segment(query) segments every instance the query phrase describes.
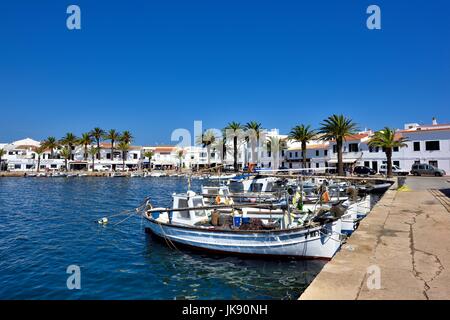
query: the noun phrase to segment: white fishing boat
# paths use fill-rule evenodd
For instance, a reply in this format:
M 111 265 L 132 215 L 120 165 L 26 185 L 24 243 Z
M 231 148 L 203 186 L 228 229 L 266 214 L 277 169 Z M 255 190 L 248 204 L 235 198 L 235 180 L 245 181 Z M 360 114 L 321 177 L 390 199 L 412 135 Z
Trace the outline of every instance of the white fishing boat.
M 143 173 L 139 172 L 132 172 L 130 175 L 130 177 L 143 177 L 144 175 Z
M 143 212 L 148 222 L 150 232 L 156 236 L 175 246 L 180 245 L 196 249 L 221 253 L 268 257 L 273 256 L 282 257 L 330 259 L 341 246 L 341 220 L 328 217 L 322 218 L 317 216 L 302 223 L 294 222 L 290 214 L 286 212 L 280 219 L 264 219 L 244 217 L 236 210 L 230 215 L 220 214 L 216 211 L 217 207 L 204 206 L 203 197 L 189 190 L 186 194 L 173 194 L 173 208 L 149 208 Z
M 25 173 L 25 177 L 37 177 L 37 173 L 31 172 L 33 173 Z
M 152 177 L 163 177 L 167 176 L 167 174 L 163 172 L 151 172 L 150 175 Z
M 118 177 L 127 177 L 127 174 L 124 172 L 114 172 L 109 176 L 117 178 Z
M 356 201 L 351 201 L 350 199 L 342 203 L 343 208 L 345 209 L 345 213 L 341 216 L 342 224 L 342 233 L 349 235 L 355 231 L 358 226 L 360 221 L 369 213 L 372 207 L 371 202 L 371 198 L 369 194 L 364 197 Z
M 236 174 L 231 174 L 227 175 L 214 175 L 207 177 L 211 180 L 227 180 L 232 179 L 236 177 Z

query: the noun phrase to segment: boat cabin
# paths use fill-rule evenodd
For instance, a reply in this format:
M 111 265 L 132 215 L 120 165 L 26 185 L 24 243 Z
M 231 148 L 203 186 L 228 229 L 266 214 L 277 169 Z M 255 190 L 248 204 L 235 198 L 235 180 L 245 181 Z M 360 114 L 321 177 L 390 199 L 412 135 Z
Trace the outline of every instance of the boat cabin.
M 222 197 L 227 197 L 231 194 L 230 193 L 228 186 L 222 185 L 220 186 L 202 186 L 202 194 L 206 196 L 216 196 L 218 195 Z
M 199 222 L 204 221 L 209 219 L 210 214 L 210 210 L 199 209 L 197 210 L 173 211 L 171 220 L 173 224 L 174 223 L 193 225 Z M 187 193 L 179 194 L 173 194 L 173 209 L 185 208 L 189 208 L 200 207 L 204 206 L 203 200 L 203 196 L 199 195 L 192 191 L 188 191 Z

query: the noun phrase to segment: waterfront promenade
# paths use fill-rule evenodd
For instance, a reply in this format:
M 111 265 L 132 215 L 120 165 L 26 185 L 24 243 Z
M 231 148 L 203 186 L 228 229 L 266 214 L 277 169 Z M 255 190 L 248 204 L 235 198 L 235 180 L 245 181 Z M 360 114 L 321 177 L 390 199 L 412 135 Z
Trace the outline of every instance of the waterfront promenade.
M 357 230 L 337 254 L 325 267 L 301 296 L 299 300 L 322 299 L 378 300 L 383 299 L 450 299 L 450 219 L 448 191 L 450 187 L 449 178 L 407 177 L 406 187 L 399 190 L 389 190 L 362 222 Z M 380 280 L 378 289 L 374 278 L 373 270 L 379 270 Z

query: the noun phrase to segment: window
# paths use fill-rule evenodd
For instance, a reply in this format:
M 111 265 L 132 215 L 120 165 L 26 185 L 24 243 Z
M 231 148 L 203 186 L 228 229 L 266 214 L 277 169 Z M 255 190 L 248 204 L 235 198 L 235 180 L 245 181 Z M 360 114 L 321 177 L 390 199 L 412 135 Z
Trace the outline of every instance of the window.
M 337 151 L 337 145 L 333 145 L 333 153 L 336 153 Z
M 426 141 L 425 144 L 426 150 L 429 151 L 433 151 L 440 150 L 440 145 L 439 141 Z
M 319 163 L 316 163 L 316 168 L 319 168 Z
M 297 159 L 298 156 L 298 152 L 295 152 L 295 156 Z
M 432 167 L 438 168 L 438 161 L 432 160 L 430 160 L 429 163 L 429 165 L 434 166 Z
M 282 150 L 281 155 L 283 158 L 285 156 L 285 152 L 286 151 Z
M 349 152 L 358 152 L 358 144 L 356 143 L 350 143 L 349 146 Z
M 399 147 L 394 147 L 393 150 L 394 152 L 398 152 L 399 151 Z
M 328 154 L 328 150 L 324 150 L 324 156 L 327 156 Z
M 319 154 L 319 150 L 316 150 L 315 153 L 315 154 L 318 158 Z
M 189 211 L 185 210 L 187 211 L 179 211 L 178 216 L 179 218 L 184 219 L 190 219 L 190 216 Z M 188 200 L 186 199 L 179 199 L 178 206 L 180 208 L 187 208 L 188 206 Z
M 289 168 L 292 169 L 293 165 L 292 167 L 292 163 L 289 163 Z
M 400 167 L 400 162 L 398 161 L 393 161 L 393 165 L 399 167 Z
M 364 161 L 364 165 L 365 167 L 369 167 L 370 166 L 370 162 L 368 161 Z
M 138 157 L 138 155 L 137 154 L 133 154 L 133 159 L 137 159 Z
M 418 142 L 414 142 L 413 145 L 413 150 L 416 151 L 420 151 L 420 142 L 416 141 Z
M 268 151 L 267 154 L 268 157 L 271 157 L 271 151 Z
M 106 156 L 107 159 L 111 159 L 111 154 L 109 153 L 107 153 Z
M 21 165 L 19 164 L 15 164 L 14 167 L 16 169 L 21 169 Z
M 290 152 L 289 155 L 290 158 L 292 158 L 292 152 Z

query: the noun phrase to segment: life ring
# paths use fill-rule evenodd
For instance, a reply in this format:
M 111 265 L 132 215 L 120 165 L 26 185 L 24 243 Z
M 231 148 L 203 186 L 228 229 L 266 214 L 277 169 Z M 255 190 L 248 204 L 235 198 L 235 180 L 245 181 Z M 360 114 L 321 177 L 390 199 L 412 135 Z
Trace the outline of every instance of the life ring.
M 219 195 L 217 195 L 215 199 L 216 204 L 220 204 L 221 203 L 221 199 Z

